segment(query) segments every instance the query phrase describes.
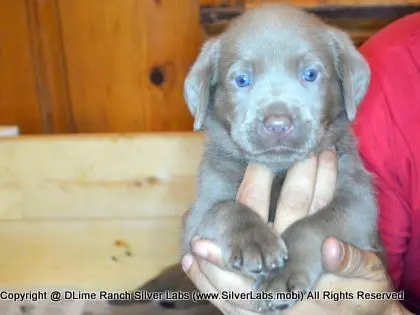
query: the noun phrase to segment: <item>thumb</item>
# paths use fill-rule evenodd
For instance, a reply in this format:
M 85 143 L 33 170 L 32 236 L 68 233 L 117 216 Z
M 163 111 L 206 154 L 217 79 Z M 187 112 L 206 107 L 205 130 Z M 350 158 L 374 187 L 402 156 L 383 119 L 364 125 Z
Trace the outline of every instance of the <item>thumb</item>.
M 386 275 L 384 267 L 378 256 L 372 252 L 362 250 L 352 245 L 343 242 L 335 238 L 331 237 L 325 240 L 322 247 L 322 252 L 324 268 L 325 270 L 338 276 L 346 277 L 361 278 L 367 280 L 383 280 Z
M 203 240 L 196 238 L 194 238 L 192 242 L 192 249 L 194 254 L 199 257 L 212 263 L 216 265 L 221 266 L 223 265 L 222 255 L 222 251 L 220 247 L 215 244 L 214 242 L 207 240 Z

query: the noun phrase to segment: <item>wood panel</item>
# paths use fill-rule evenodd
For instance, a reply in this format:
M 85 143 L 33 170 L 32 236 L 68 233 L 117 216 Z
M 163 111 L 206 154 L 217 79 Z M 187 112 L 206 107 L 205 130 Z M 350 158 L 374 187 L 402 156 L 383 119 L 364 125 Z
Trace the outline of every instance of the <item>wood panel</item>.
M 71 102 L 69 96 L 67 81 L 66 64 L 61 35 L 61 31 L 60 18 L 58 14 L 58 0 L 46 0 L 40 1 L 26 0 L 33 55 L 34 59 L 33 63 L 35 70 L 37 81 L 37 89 L 39 101 L 39 107 L 43 120 L 43 131 L 47 133 L 62 133 L 75 131 L 74 123 L 71 111 Z
M 144 220 L 132 218 L 125 220 L 57 220 L 27 221 L 23 220 L 13 221 L 0 221 L 0 245 L 2 249 L 2 258 L 0 262 L 0 274 L 2 287 L 14 288 L 47 287 L 69 287 L 81 289 L 94 289 L 124 290 L 131 289 L 148 280 L 166 266 L 179 260 L 180 224 L 180 219 L 160 219 Z M 129 249 L 127 253 L 126 245 Z
M 203 134 L 181 133 L 149 134 L 53 136 L 44 137 L 40 136 L 8 138 L 0 140 L 0 227 L 0 245 L 2 252 L 0 263 L 1 286 L 10 287 L 61 286 L 74 288 L 123 290 L 133 288 L 157 273 L 163 267 L 179 259 L 180 218 L 193 201 L 197 169 L 203 147 Z
M 10 141 L 2 140 L 0 147 L 0 193 L 0 217 L 33 219 L 37 218 L 120 218 L 141 217 L 145 218 L 166 217 L 176 217 L 185 211 L 194 196 L 195 176 L 198 163 L 202 150 L 202 137 L 194 134 L 186 134 L 163 135 L 111 136 L 107 137 L 85 136 L 42 138 L 20 138 Z
M 59 5 L 64 47 L 67 63 L 69 88 L 73 114 L 77 132 L 114 132 L 192 130 L 192 119 L 183 98 L 183 83 L 187 70 L 196 57 L 201 41 L 198 1 L 192 0 L 162 1 L 150 0 L 88 0 L 60 0 Z
M 0 123 L 19 125 L 23 133 L 113 132 L 191 130 L 192 120 L 183 98 L 182 87 L 186 72 L 196 56 L 201 42 L 202 33 L 199 24 L 199 4 L 197 0 L 160 1 L 152 0 L 105 0 L 62 0 L 37 0 L 0 1 L 0 4 Z
M 19 125 L 22 134 L 35 133 L 174 131 L 192 130 L 192 118 L 187 109 L 182 93 L 183 83 L 187 70 L 196 58 L 200 45 L 205 36 L 218 34 L 223 30 L 232 12 L 254 7 L 267 2 L 287 2 L 303 7 L 347 5 L 420 4 L 420 0 L 233 0 L 178 0 L 174 1 L 146 0 L 17 0 L 0 2 L 0 124 Z M 338 17 L 331 21 L 349 32 L 356 44 L 360 44 L 379 29 L 391 22 L 391 19 L 370 17 L 362 19 Z M 204 25 L 206 35 L 201 33 L 199 10 L 199 5 L 226 9 L 220 15 L 224 20 Z M 216 16 L 211 11 L 206 17 Z
M 14 0 L 12 1 L 0 1 L 0 124 L 6 125 L 8 124 L 20 126 L 22 133 L 32 133 L 42 131 L 42 122 L 37 94 L 35 73 L 34 70 L 34 62 L 31 49 L 26 7 L 25 0 Z

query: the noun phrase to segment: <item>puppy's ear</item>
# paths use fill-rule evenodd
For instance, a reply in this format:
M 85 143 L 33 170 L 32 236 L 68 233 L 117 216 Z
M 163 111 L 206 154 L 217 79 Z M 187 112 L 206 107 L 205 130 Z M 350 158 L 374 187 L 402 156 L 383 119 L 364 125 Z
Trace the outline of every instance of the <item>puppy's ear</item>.
M 197 59 L 191 68 L 184 82 L 184 97 L 190 111 L 194 118 L 194 130 L 198 130 L 201 129 L 211 97 L 211 87 L 217 83 L 218 71 L 217 72 L 218 65 L 220 42 L 219 38 L 213 38 L 206 41 L 202 47 Z
M 349 121 L 353 121 L 356 116 L 357 109 L 366 94 L 370 81 L 371 72 L 367 62 L 355 46 L 349 36 L 343 31 L 333 28 L 329 28 L 329 31 L 333 53 L 335 60 L 335 67 L 338 73 L 341 84 L 342 93 L 346 112 Z

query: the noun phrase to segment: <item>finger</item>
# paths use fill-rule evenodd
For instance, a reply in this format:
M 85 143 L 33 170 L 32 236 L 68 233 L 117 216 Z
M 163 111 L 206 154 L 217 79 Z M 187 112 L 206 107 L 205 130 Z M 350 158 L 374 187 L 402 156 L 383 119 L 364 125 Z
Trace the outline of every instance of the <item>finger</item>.
M 198 290 L 203 293 L 210 294 L 214 296 L 218 295 L 218 290 L 213 286 L 203 272 L 202 273 L 197 262 L 191 255 L 188 254 L 184 256 L 182 262 L 183 268 L 187 275 L 195 285 Z M 244 310 L 240 309 L 226 300 L 219 298 L 211 298 L 207 299 L 226 315 L 231 315 L 235 314 L 242 315 L 255 315 L 257 314 Z
M 264 221 L 268 221 L 268 215 L 272 182 L 273 180 L 273 172 L 269 169 L 263 166 L 250 163 L 247 168 L 243 179 L 237 194 L 237 201 L 249 207 L 258 213 Z
M 192 243 L 192 249 L 195 255 L 196 255 L 216 265 L 221 266 L 223 265 L 222 254 L 221 248 L 214 243 L 214 242 L 206 240 L 201 240 L 197 239 L 199 240 L 194 240 Z
M 287 173 L 278 202 L 275 221 L 275 229 L 281 234 L 289 226 L 296 221 L 308 215 L 309 209 L 312 201 L 316 179 L 318 161 L 318 157 L 314 156 L 310 158 L 294 165 Z
M 197 259 L 197 261 L 200 271 L 205 275 L 215 289 L 216 288 L 219 292 L 225 291 L 223 292 L 249 293 L 248 294 L 252 291 L 252 287 L 255 282 L 251 279 L 246 277 L 236 272 L 229 271 L 225 269 L 222 269 L 211 263 L 205 260 L 201 259 Z M 229 303 L 237 307 L 238 309 L 251 311 L 253 306 L 253 300 L 240 298 L 230 297 L 227 300 L 225 296 L 225 300 Z
M 250 292 L 253 285 L 253 281 L 240 275 L 240 274 L 228 271 L 221 268 L 223 264 L 221 248 L 211 241 L 207 240 L 201 240 L 195 237 L 192 242 L 192 248 L 195 255 L 197 255 L 199 268 L 202 273 L 209 279 L 211 279 L 212 285 L 216 288 L 223 288 L 223 290 L 230 292 Z M 251 307 L 249 301 L 241 300 L 237 300 L 229 300 L 228 302 L 237 306 L 242 309 L 250 309 Z
M 337 178 L 337 162 L 336 153 L 334 149 L 332 150 L 323 151 L 319 156 L 318 161 L 318 167 L 316 177 L 315 187 L 313 195 L 312 202 L 310 207 L 309 214 L 312 214 L 317 211 L 326 206 L 332 199 L 335 189 L 336 182 Z
M 182 262 L 183 269 L 184 271 L 200 292 L 213 294 L 217 294 L 217 291 L 207 278 L 201 271 L 196 260 L 189 253 L 183 257 Z M 219 299 L 210 299 L 208 300 L 221 310 L 226 311 L 226 306 L 222 306 Z
M 322 251 L 324 267 L 327 271 L 336 274 L 337 276 L 354 277 L 370 280 L 383 280 L 386 274 L 384 271 L 384 267 L 377 255 L 369 251 L 364 251 L 356 247 L 338 240 L 336 238 L 330 237 L 325 240 L 322 247 Z

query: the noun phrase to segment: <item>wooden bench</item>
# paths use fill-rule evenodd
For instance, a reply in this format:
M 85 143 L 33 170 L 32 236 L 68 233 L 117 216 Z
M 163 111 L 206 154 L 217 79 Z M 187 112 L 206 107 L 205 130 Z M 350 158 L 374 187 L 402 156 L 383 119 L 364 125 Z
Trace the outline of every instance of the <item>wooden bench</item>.
M 178 260 L 180 236 L 180 218 L 194 198 L 196 172 L 202 151 L 203 138 L 201 134 L 177 133 L 147 134 L 47 136 L 30 136 L 0 139 L 0 247 L 2 251 L 0 262 L 0 286 L 15 288 L 50 286 L 74 287 L 81 289 L 96 289 L 123 290 L 133 288 L 157 273 L 164 267 Z

